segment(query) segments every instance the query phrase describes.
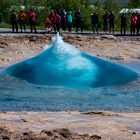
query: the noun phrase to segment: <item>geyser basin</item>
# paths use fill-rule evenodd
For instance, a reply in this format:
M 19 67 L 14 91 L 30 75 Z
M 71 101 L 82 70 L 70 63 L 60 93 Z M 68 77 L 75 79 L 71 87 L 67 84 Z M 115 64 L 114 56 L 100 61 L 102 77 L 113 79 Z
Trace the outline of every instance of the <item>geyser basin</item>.
M 25 111 L 23 110 L 30 111 L 60 111 L 71 110 L 76 111 L 74 110 L 81 111 L 89 111 L 97 109 L 98 110 L 109 110 L 113 111 L 122 112 L 133 111 L 140 110 L 140 79 L 135 81 L 129 82 L 125 84 L 112 86 L 94 88 L 90 89 L 79 89 L 49 86 L 31 84 L 25 81 L 8 76 L 3 76 L 5 77 L 0 78 L 0 111 Z
M 1 74 L 2 75 L 8 74 L 15 77 L 22 79 L 34 84 L 41 85 L 62 86 L 66 87 L 79 88 L 92 88 L 104 86 L 108 86 L 116 84 L 121 84 L 134 80 L 138 77 L 137 73 L 130 70 L 121 66 L 105 61 L 92 56 L 90 56 L 80 51 L 71 45 L 63 42 L 62 38 L 61 38 L 58 33 L 53 39 L 52 44 L 45 51 L 38 55 L 30 59 L 20 62 L 9 67 L 4 70 Z
M 59 111 L 70 110 L 89 111 L 95 109 L 105 110 L 120 111 L 132 111 L 140 109 L 140 80 L 137 73 L 123 67 L 88 55 L 82 52 L 70 45 L 62 41 L 61 37 L 57 36 L 53 38 L 53 41 L 49 48 L 40 54 L 30 59 L 20 62 L 9 67 L 5 69 L 1 72 L 0 83 L 0 111 L 21 111 L 25 110 L 30 111 Z

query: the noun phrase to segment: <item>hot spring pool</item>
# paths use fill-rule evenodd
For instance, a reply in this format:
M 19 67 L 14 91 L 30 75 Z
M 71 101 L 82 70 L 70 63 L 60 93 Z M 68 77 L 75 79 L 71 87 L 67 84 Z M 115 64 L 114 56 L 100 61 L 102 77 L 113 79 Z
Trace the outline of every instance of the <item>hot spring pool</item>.
M 53 40 L 52 44 L 44 51 L 36 56 L 32 58 L 15 64 L 6 68 L 0 72 L 0 111 L 24 111 L 22 110 L 31 111 L 62 111 L 69 110 L 88 111 L 97 109 L 98 110 L 108 110 L 121 112 L 140 110 L 140 75 L 136 72 L 128 68 L 94 57 L 84 53 L 77 49 L 73 46 L 64 42 L 58 34 Z
M 7 76 L 6 76 L 0 79 L 0 111 L 24 111 L 22 110 L 30 111 L 55 111 L 76 110 L 81 111 L 102 110 L 109 110 L 113 111 L 122 112 L 133 111 L 140 110 L 140 79 L 134 81 L 127 84 L 114 86 L 102 87 L 91 89 L 74 89 L 61 87 L 45 86 L 41 86 L 28 83 L 22 80 Z

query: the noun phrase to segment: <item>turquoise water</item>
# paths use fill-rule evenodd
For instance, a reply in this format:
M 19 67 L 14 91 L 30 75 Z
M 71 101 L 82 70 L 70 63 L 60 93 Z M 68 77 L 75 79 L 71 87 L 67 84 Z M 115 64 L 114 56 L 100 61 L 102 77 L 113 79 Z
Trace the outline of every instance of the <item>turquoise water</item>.
M 118 112 L 127 111 L 132 111 L 140 109 L 140 90 L 139 85 L 140 83 L 139 74 L 136 72 L 117 64 L 112 63 L 86 54 L 80 51 L 73 46 L 64 42 L 58 34 L 53 39 L 52 44 L 44 51 L 40 54 L 32 58 L 15 64 L 5 69 L 0 72 L 0 111 L 20 111 L 24 110 L 33 111 L 53 111 L 72 110 L 87 111 L 96 109 L 105 110 L 120 111 Z
M 82 90 L 78 89 L 73 89 L 61 87 L 45 86 L 36 85 L 28 83 L 25 81 L 13 78 L 14 77 L 12 77 L 7 76 L 0 79 L 0 111 L 21 111 L 25 110 L 30 111 L 60 111 L 69 110 L 90 111 L 96 109 L 104 110 L 108 110 L 122 112 L 140 110 L 140 80 L 135 81 L 127 83 L 127 84 L 96 88 L 92 89 L 86 89 Z
M 123 84 L 136 79 L 140 76 L 135 72 L 120 65 L 115 64 L 86 54 L 86 53 L 80 51 L 70 44 L 64 42 L 58 33 L 53 39 L 52 43 L 46 50 L 34 57 L 15 64 L 7 68 L 0 73 L 1 76 L 7 74 L 27 81 L 30 83 L 40 85 L 61 86 L 71 88 L 85 89 L 90 88 L 94 88 L 98 87 L 114 85 L 119 84 Z

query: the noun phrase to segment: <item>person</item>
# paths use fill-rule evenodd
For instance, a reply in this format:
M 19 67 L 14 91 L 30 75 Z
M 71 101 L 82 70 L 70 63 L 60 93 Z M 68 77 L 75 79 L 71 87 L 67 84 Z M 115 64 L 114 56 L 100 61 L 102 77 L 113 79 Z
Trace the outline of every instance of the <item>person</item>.
M 131 18 L 131 35 L 134 35 L 135 33 L 136 28 L 137 24 L 137 21 L 138 19 L 135 13 L 132 13 Z
M 37 32 L 36 29 L 35 25 L 36 21 L 36 14 L 33 9 L 30 9 L 29 14 L 28 12 L 30 26 L 30 32 L 32 33 L 34 29 L 35 34 Z
M 76 21 L 76 31 L 77 33 L 79 28 L 80 28 L 82 33 L 82 14 L 79 8 L 75 15 Z
M 115 17 L 114 12 L 111 12 L 109 15 L 108 20 L 109 18 L 109 31 L 111 34 L 111 31 L 114 35 L 114 29 Z
M 137 28 L 137 36 L 139 34 L 140 26 L 140 13 L 137 13 L 137 26 L 136 24 Z
M 97 13 L 92 13 L 91 16 L 91 21 L 93 33 L 95 32 L 95 29 L 98 34 L 98 17 Z
M 61 17 L 60 16 L 56 11 L 55 15 L 56 13 L 56 28 L 57 32 L 60 32 L 61 21 Z
M 52 30 L 52 23 L 48 17 L 45 19 L 45 24 L 47 33 L 50 33 Z
M 12 12 L 10 16 L 10 18 L 12 25 L 12 32 L 15 32 L 15 28 L 17 33 L 18 31 L 18 25 L 17 21 L 18 23 L 16 11 L 14 10 L 12 10 Z
M 61 17 L 60 17 L 58 13 L 57 15 L 57 12 L 53 10 L 52 11 L 49 16 L 49 18 L 53 26 L 55 32 L 58 31 L 59 32 L 60 31 Z
M 56 32 L 56 12 L 53 10 L 52 10 L 49 16 L 49 18 L 51 22 L 55 32 Z
M 20 25 L 21 33 L 23 31 L 22 28 L 23 27 L 25 32 L 26 32 L 25 23 L 25 18 L 26 16 L 23 10 L 21 9 L 19 13 L 18 14 L 18 21 Z
M 125 35 L 126 33 L 126 22 L 127 20 L 126 15 L 127 14 L 123 13 L 121 15 L 121 35 Z
M 107 34 L 108 28 L 108 17 L 109 15 L 107 11 L 106 11 L 104 15 L 103 16 L 103 28 L 104 32 L 106 32 Z
M 73 20 L 72 15 L 72 11 L 68 11 L 67 16 L 67 20 L 68 28 L 68 32 L 72 32 L 72 22 Z
M 61 22 L 61 26 L 63 31 L 66 31 L 66 27 L 67 19 L 67 13 L 64 8 L 63 10 L 62 8 L 61 14 L 60 12 Z

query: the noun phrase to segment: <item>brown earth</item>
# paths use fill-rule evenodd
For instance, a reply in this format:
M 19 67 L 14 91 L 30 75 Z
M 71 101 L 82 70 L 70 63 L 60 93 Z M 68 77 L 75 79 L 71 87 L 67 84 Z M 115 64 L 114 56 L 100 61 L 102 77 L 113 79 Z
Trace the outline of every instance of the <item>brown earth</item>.
M 21 139 L 28 140 L 140 140 L 140 113 L 116 113 L 105 111 L 95 111 L 91 112 L 82 113 L 78 112 L 6 112 L 0 113 L 0 139 L 6 140 L 5 139 L 17 140 Z
M 133 61 L 139 61 L 140 59 L 140 38 L 128 38 L 122 39 L 124 38 L 118 38 L 107 36 L 101 36 L 81 35 L 76 35 L 72 34 L 72 35 L 67 34 L 63 34 L 64 41 L 65 41 L 73 45 L 81 50 L 86 52 L 92 55 L 97 56 L 104 59 L 111 60 L 124 61 L 122 62 Z M 14 63 L 31 57 L 34 56 L 42 51 L 45 44 L 50 44 L 51 42 L 51 36 L 53 35 L 27 35 L 19 34 L 15 35 L 5 34 L 4 36 L 0 35 L 0 64 L 4 66 L 7 66 Z

